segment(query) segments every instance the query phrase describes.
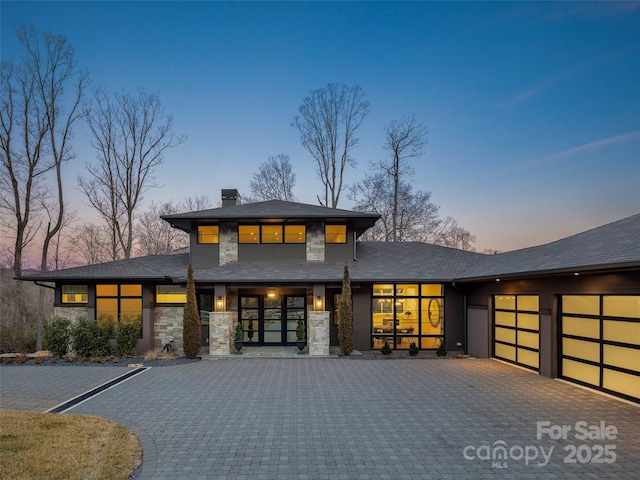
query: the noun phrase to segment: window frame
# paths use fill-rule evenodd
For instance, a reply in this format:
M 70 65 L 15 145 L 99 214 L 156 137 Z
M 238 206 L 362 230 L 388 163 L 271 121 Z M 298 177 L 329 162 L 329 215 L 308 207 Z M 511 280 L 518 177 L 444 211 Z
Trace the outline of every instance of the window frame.
M 60 300 L 62 304 L 69 305 L 74 304 L 79 305 L 83 305 L 88 304 L 88 284 L 62 284 L 61 287 L 61 298 Z M 65 293 L 65 287 L 84 287 L 84 292 Z M 73 294 L 74 298 L 74 301 L 65 300 L 65 296 Z M 79 301 L 75 299 L 76 295 L 79 295 L 85 298 Z
M 346 223 L 337 223 L 335 224 L 325 224 L 324 229 L 324 236 L 325 244 L 348 244 L 348 229 Z M 331 235 L 335 236 L 339 239 L 335 240 L 329 240 L 328 232 L 327 230 L 332 227 L 344 227 L 344 241 L 340 240 L 342 233 L 338 232 L 332 233 Z
M 238 244 L 247 245 L 280 245 L 284 244 L 293 245 L 301 245 L 306 244 L 307 231 L 306 224 L 300 223 L 291 224 L 283 223 L 270 223 L 266 224 L 256 223 L 239 224 L 237 229 L 238 239 Z M 291 227 L 303 227 L 302 241 L 288 241 L 287 238 L 294 235 L 296 239 L 299 238 L 300 233 L 287 233 L 287 229 Z M 280 234 L 265 234 L 264 230 L 269 228 L 280 227 Z M 279 241 L 270 240 L 265 242 L 265 235 L 272 235 L 279 236 Z M 241 233 L 241 229 L 252 228 L 257 228 L 257 233 Z M 243 241 L 246 239 L 252 239 L 255 237 L 257 241 Z
M 197 225 L 197 244 L 208 245 L 219 244 L 220 236 L 220 230 L 219 225 Z M 218 233 L 201 233 L 201 228 L 215 228 Z M 213 237 L 216 239 L 213 241 L 204 241 L 209 237 Z

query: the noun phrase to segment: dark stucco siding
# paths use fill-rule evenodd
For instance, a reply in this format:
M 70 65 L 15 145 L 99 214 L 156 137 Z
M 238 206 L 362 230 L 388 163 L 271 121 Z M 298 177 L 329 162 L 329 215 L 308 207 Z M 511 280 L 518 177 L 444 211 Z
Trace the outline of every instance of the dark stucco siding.
M 464 343 L 464 328 L 465 323 L 464 294 L 459 290 L 449 284 L 445 284 L 444 290 L 445 296 L 444 303 L 445 307 L 445 345 L 448 351 L 458 351 L 462 348 L 457 346 L 457 342 Z
M 267 262 L 290 263 L 306 262 L 306 244 L 238 244 L 238 262 Z
M 191 258 L 190 260 L 193 267 L 201 269 L 206 268 L 212 268 L 219 265 L 219 244 L 199 244 L 192 242 L 191 247 Z
M 353 327 L 354 347 L 356 350 L 365 351 L 371 350 L 371 284 L 359 284 L 359 288 L 352 288 L 353 308 Z

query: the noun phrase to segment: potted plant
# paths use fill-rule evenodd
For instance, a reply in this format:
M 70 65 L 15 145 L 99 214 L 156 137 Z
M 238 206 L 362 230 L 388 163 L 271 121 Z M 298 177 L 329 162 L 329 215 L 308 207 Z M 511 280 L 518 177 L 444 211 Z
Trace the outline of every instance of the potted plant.
M 442 357 L 447 355 L 447 350 L 444 341 L 444 339 L 442 339 L 438 348 L 436 351 L 437 356 Z
M 420 352 L 419 351 L 417 344 L 415 342 L 411 342 L 409 346 L 409 355 L 413 357 L 418 356 L 416 355 Z
M 243 345 L 243 334 L 242 327 L 240 321 L 238 321 L 236 325 L 234 346 L 236 350 L 235 354 L 241 354 L 241 352 L 240 351 Z
M 304 321 L 300 318 L 297 322 L 296 333 L 296 344 L 299 350 L 298 354 L 302 354 L 304 349 L 306 345 L 306 333 Z

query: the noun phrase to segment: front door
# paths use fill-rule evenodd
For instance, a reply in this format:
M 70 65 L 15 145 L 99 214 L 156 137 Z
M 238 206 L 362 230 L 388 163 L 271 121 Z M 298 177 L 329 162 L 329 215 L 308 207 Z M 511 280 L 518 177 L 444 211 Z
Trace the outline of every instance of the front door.
M 299 320 L 305 323 L 306 315 L 305 295 L 277 295 L 270 297 L 266 295 L 246 295 L 240 297 L 239 316 L 244 334 L 244 342 L 248 345 L 252 344 L 261 345 L 294 345 L 296 338 L 296 330 Z
M 197 300 L 201 326 L 201 334 L 202 338 L 201 343 L 202 346 L 209 346 L 209 312 L 213 312 L 213 292 L 209 290 L 197 290 Z

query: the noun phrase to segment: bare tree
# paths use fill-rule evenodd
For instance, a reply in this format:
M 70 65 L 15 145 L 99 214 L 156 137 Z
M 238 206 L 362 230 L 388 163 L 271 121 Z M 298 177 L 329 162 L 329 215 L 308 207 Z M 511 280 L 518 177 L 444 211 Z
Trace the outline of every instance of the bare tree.
M 314 90 L 303 101 L 298 110 L 300 115 L 295 117 L 291 125 L 299 131 L 302 145 L 311 155 L 316 162 L 317 174 L 325 188 L 324 197 L 318 199 L 321 205 L 336 208 L 342 191 L 345 187 L 343 180 L 345 165 L 354 166 L 356 162 L 351 156 L 351 152 L 358 145 L 359 139 L 354 135 L 369 112 L 369 103 L 365 98 L 360 86 L 349 86 L 329 83 L 325 88 Z
M 402 175 L 410 175 L 413 171 L 411 167 L 404 162 L 409 159 L 418 157 L 423 154 L 423 148 L 427 141 L 426 137 L 427 131 L 423 124 L 413 114 L 403 119 L 391 121 L 384 129 L 385 133 L 385 141 L 384 148 L 391 153 L 391 164 L 380 163 L 380 167 L 390 175 L 393 181 L 392 212 L 392 241 L 398 241 L 398 227 L 400 184 Z
M 473 245 L 476 240 L 476 237 L 459 225 L 456 220 L 449 216 L 439 220 L 433 226 L 429 234 L 427 241 L 434 244 L 470 251 L 475 251 Z
M 378 213 L 381 217 L 377 224 L 364 234 L 362 239 L 372 241 L 426 241 L 430 230 L 437 223 L 439 206 L 435 205 L 431 200 L 431 192 L 415 191 L 409 183 L 401 181 L 398 187 L 398 206 L 394 213 L 393 199 L 396 191 L 391 177 L 384 172 L 379 171 L 372 175 L 366 175 L 364 180 L 350 189 L 350 198 L 356 202 L 353 210 Z
M 78 184 L 90 203 L 98 212 L 109 228 L 111 244 L 111 259 L 116 261 L 121 255 L 125 258 L 131 258 L 134 240 L 133 229 L 135 212 L 144 194 L 149 188 L 157 186 L 154 176 L 154 169 L 162 163 L 165 150 L 185 142 L 185 136 L 175 136 L 171 131 L 173 117 L 165 115 L 158 94 L 148 94 L 140 87 L 135 94 L 124 92 L 111 96 L 104 90 L 95 91 L 93 104 L 87 118 L 97 156 L 97 162 L 87 164 L 88 179 L 79 175 Z
M 164 203 L 153 201 L 147 210 L 140 217 L 137 223 L 137 246 L 136 253 L 139 255 L 153 255 L 168 254 L 185 247 L 189 246 L 189 236 L 184 232 L 174 228 L 167 222 L 162 219 L 160 215 L 168 215 L 176 213 L 180 210 L 179 206 L 173 204 L 171 201 Z
M 285 154 L 280 154 L 276 156 L 270 156 L 267 161 L 261 164 L 258 172 L 253 174 L 253 178 L 250 184 L 250 188 L 251 192 L 250 196 L 253 201 L 282 200 L 287 201 L 296 201 L 296 197 L 293 194 L 292 190 L 295 185 L 296 180 L 296 176 L 292 169 L 289 156 Z
M 209 196 L 203 195 L 197 195 L 199 196 L 186 197 L 182 202 L 178 204 L 177 208 L 177 212 L 190 212 L 203 210 L 212 208 L 215 206 Z
M 85 264 L 91 265 L 111 260 L 109 231 L 107 227 L 103 225 L 102 226 L 91 223 L 85 223 L 75 228 L 74 232 L 69 241 L 71 246 L 75 252 Z

